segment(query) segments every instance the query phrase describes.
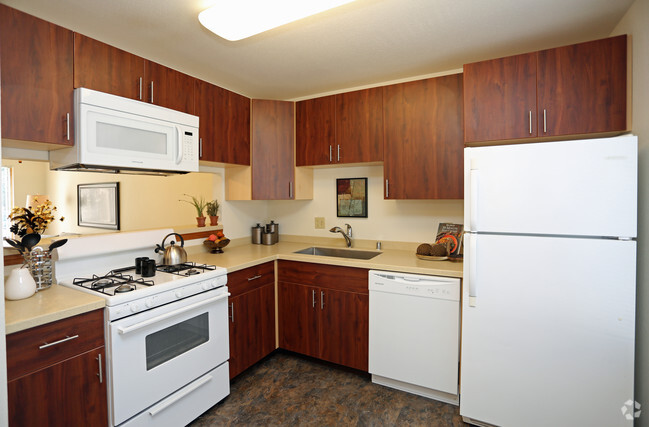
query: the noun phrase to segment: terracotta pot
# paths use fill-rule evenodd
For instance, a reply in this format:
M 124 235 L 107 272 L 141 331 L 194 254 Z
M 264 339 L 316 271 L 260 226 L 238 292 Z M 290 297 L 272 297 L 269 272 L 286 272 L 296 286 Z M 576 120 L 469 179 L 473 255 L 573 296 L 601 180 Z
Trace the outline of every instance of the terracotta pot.
M 210 225 L 212 226 L 214 226 L 218 225 L 218 216 L 214 216 L 210 215 Z
M 206 217 L 202 216 L 204 217 L 196 217 L 197 222 L 197 226 L 200 227 L 205 227 L 206 223 Z

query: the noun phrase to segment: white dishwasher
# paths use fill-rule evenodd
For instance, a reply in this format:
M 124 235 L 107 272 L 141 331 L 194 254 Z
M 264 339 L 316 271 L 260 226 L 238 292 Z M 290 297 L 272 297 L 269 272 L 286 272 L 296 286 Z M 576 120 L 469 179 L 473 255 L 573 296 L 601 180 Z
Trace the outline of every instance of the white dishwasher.
M 370 270 L 369 275 L 369 370 L 375 383 L 450 403 L 458 404 L 458 383 L 460 307 L 460 279 L 443 277 Z

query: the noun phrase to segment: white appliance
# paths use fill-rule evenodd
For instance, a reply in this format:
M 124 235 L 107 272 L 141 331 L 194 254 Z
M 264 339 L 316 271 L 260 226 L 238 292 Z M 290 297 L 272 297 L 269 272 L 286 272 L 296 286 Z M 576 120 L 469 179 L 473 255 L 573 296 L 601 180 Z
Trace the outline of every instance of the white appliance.
M 458 383 L 460 302 L 460 279 L 443 277 L 370 270 L 369 275 L 369 371 L 372 375 L 372 382 L 449 403 L 458 404 Z
M 185 173 L 198 171 L 199 157 L 199 143 L 198 137 L 199 117 L 143 102 L 83 88 L 77 88 L 74 92 L 75 122 L 75 134 L 76 142 L 74 146 L 50 152 L 50 168 L 54 170 L 80 170 L 87 171 L 162 174 Z
M 92 236 L 69 240 L 67 244 L 59 249 L 55 263 L 57 284 L 106 298 L 105 321 L 107 384 L 109 404 L 109 426 L 175 426 L 187 424 L 229 394 L 229 368 L 228 291 L 226 270 L 215 266 L 187 263 L 176 266 L 158 265 L 154 277 L 145 277 L 135 272 L 135 258 L 145 256 L 160 262 L 161 256 L 154 252 L 154 246 L 173 230 L 154 230 L 149 231 Z
M 472 148 L 465 148 L 465 249 L 463 294 L 460 413 L 469 424 L 510 426 L 623 426 L 629 423 L 623 411 L 626 402 L 634 398 L 634 346 L 637 214 L 637 137 L 631 135 L 612 138 Z

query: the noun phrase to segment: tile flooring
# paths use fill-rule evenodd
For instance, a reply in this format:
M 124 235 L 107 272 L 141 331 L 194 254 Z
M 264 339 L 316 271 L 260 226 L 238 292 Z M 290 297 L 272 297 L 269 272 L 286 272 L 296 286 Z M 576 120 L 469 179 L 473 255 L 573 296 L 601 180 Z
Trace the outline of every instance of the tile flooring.
M 367 375 L 282 351 L 277 351 L 236 378 L 231 385 L 231 394 L 191 423 L 191 427 L 224 426 L 384 426 L 464 426 L 457 407 L 374 384 Z

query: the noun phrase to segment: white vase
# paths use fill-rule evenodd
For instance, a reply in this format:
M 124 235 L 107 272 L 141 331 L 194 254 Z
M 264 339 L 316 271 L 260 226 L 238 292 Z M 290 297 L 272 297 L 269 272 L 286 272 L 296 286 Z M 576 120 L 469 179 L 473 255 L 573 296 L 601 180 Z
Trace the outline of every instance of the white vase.
M 35 294 L 36 290 L 36 284 L 28 269 L 24 268 L 18 268 L 11 271 L 10 275 L 6 281 L 5 286 L 5 299 L 10 300 L 18 300 L 28 298 Z

